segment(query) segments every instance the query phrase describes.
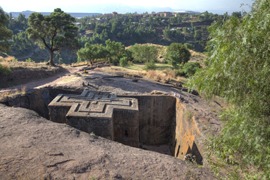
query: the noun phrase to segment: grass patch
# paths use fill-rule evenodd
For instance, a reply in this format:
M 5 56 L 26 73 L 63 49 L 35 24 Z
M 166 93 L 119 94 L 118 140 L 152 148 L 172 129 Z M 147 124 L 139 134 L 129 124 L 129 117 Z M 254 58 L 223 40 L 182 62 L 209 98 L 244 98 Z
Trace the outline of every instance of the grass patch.
M 155 63 L 155 70 L 145 70 L 145 65 L 143 64 L 133 64 L 129 66 L 125 67 L 116 66 L 106 67 L 101 68 L 103 72 L 126 74 L 133 76 L 139 76 L 147 78 L 145 79 L 150 79 L 156 81 L 164 83 L 168 83 L 169 81 L 173 80 L 181 82 L 185 82 L 186 80 L 186 78 L 177 76 L 175 71 L 172 67 L 171 65 L 162 63 Z
M 137 70 L 144 70 L 144 66 L 146 65 L 143 64 L 133 64 L 130 66 L 126 67 L 126 69 Z
M 0 64 L 0 74 L 3 75 L 7 75 L 11 73 L 11 69 L 7 66 Z
M 171 70 L 172 68 L 173 67 L 169 64 L 159 63 L 155 63 L 156 69 L 157 70 L 161 70 L 159 71 L 166 70 Z M 126 69 L 137 70 L 144 70 L 145 66 L 144 64 L 133 64 L 131 65 L 125 68 L 128 68 Z
M 26 88 L 27 87 L 23 86 L 21 88 L 13 90 L 8 91 L 4 91 L 0 93 L 0 101 L 3 101 L 7 98 L 12 98 L 18 95 L 22 95 L 26 94 Z
M 160 63 L 155 63 L 156 67 L 156 70 L 172 70 L 173 69 L 172 65 L 168 64 Z

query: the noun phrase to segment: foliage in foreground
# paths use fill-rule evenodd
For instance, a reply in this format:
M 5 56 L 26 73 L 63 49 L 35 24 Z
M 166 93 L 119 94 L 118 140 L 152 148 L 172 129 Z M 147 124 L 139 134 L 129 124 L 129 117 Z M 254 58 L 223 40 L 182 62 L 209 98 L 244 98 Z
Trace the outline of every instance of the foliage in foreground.
M 208 96 L 218 95 L 224 97 L 231 103 L 233 107 L 224 112 L 222 118 L 227 122 L 221 134 L 213 143 L 214 151 L 218 151 L 219 154 L 230 162 L 234 161 L 242 167 L 247 167 L 251 165 L 256 167 L 258 177 L 265 179 L 270 178 L 270 116 L 270 53 L 269 49 L 270 39 L 270 2 L 267 0 L 258 0 L 254 3 L 252 12 L 241 19 L 237 17 L 233 16 L 223 24 L 219 23 L 214 24 L 210 29 L 211 39 L 209 45 L 209 57 L 207 63 L 208 66 L 191 80 L 190 84 L 192 88 L 196 88 Z M 249 176 L 253 172 L 247 172 Z

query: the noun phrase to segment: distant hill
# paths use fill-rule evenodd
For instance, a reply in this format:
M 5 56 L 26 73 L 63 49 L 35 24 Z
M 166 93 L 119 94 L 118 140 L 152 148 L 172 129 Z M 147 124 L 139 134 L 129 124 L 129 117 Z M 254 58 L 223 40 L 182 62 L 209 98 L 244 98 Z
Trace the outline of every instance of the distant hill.
M 88 16 L 97 16 L 102 14 L 100 13 L 77 13 L 67 12 L 67 13 L 76 18 L 80 18 Z M 30 15 L 31 14 L 36 11 L 32 11 L 26 10 L 28 11 L 16 12 L 9 12 L 11 13 L 13 17 L 17 17 L 20 15 L 18 14 L 22 14 L 24 15 L 28 18 Z M 44 15 L 48 15 L 52 12 L 38 12 Z

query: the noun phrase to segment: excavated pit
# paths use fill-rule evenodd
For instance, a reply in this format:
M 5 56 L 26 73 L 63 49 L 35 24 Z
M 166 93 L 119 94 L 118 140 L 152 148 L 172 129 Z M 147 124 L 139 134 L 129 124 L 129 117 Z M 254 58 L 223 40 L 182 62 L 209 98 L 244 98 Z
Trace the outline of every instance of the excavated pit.
M 117 95 L 106 92 L 98 92 L 59 88 L 46 88 L 34 90 L 23 95 L 19 95 L 13 98 L 8 98 L 1 102 L 9 106 L 21 107 L 33 110 L 46 119 L 59 123 L 66 123 L 71 126 L 86 132 L 90 133 L 134 147 L 145 149 L 173 156 L 182 159 L 187 157 L 191 157 L 199 164 L 203 164 L 203 158 L 196 144 L 196 137 L 198 129 L 193 116 L 186 108 L 179 99 L 173 96 L 157 95 Z

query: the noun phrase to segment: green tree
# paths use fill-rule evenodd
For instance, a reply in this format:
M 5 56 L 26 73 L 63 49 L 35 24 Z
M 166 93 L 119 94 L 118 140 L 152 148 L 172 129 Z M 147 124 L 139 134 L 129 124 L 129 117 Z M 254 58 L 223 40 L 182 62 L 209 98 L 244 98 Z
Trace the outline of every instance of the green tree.
M 10 13 L 9 21 L 8 26 L 8 28 L 12 30 L 13 32 L 13 34 L 17 34 L 18 33 L 26 30 L 28 26 L 27 23 L 28 25 L 27 18 L 24 16 L 26 15 L 20 14 L 19 15 L 17 18 L 12 17 L 12 14 Z
M 183 44 L 179 43 L 173 43 L 169 46 L 167 47 L 166 60 L 170 62 L 173 66 L 173 67 L 177 67 L 177 65 L 181 63 L 182 64 L 187 63 L 190 58 L 191 55 L 189 51 Z
M 32 13 L 29 18 L 28 21 L 29 28 L 27 30 L 29 37 L 35 41 L 41 48 L 45 48 L 49 51 L 50 55 L 49 65 L 54 65 L 54 52 L 59 51 L 64 47 L 69 47 L 77 45 L 76 39 L 78 30 L 76 26 L 74 25 L 75 19 L 68 14 L 62 11 L 61 9 L 57 8 L 51 14 L 47 16 L 43 16 L 42 14 L 38 13 Z
M 181 76 L 190 77 L 194 75 L 201 67 L 199 63 L 197 62 L 189 62 L 185 63 L 177 72 L 177 74 L 179 74 Z
M 111 33 L 117 34 L 119 31 L 120 33 L 120 31 L 122 27 L 122 22 L 121 24 L 120 19 L 113 19 L 111 22 Z
M 269 16 L 270 8 L 270 2 L 267 0 L 256 0 L 251 13 L 246 15 L 241 20 L 234 15 L 223 24 L 217 23 L 210 28 L 210 33 L 211 39 L 208 45 L 209 55 L 207 62 L 207 67 L 195 76 L 190 83 L 192 88 L 195 88 L 208 96 L 218 95 L 227 99 L 232 105 L 222 116 L 227 122 L 219 138 L 218 137 L 212 146 L 220 153 L 222 157 L 227 158 L 231 161 L 237 161 L 241 166 L 250 165 L 256 165 L 258 172 L 262 171 L 263 176 L 259 176 L 252 179 L 270 179 L 270 173 L 269 169 L 270 165 L 270 100 L 270 53 L 269 49 L 270 39 L 270 20 Z
M 0 52 L 6 52 L 8 51 L 10 47 L 10 43 L 7 41 L 11 40 L 12 35 L 12 31 L 7 28 L 6 26 L 8 22 L 8 15 L 4 12 L 2 8 L 0 6 Z
M 11 48 L 11 55 L 16 56 L 24 56 L 30 54 L 36 49 L 36 45 L 29 39 L 26 32 L 24 31 L 19 33 L 18 33 L 12 36 L 13 42 Z
M 238 17 L 236 18 L 241 18 L 242 17 L 242 13 L 240 12 L 234 12 L 233 11 L 232 16 Z
M 108 40 L 104 43 L 106 43 L 106 48 L 108 52 L 108 57 L 109 61 L 115 65 L 117 65 L 118 64 L 121 57 L 125 56 L 125 47 L 121 42 L 117 42 L 109 40 Z
M 92 66 L 94 62 L 99 59 L 105 59 L 107 57 L 108 53 L 107 49 L 102 45 L 100 44 L 95 44 L 93 45 L 86 43 L 84 48 L 81 48 L 77 53 L 78 56 L 80 60 L 88 60 Z
M 139 63 L 144 63 L 153 62 L 153 63 L 157 61 L 158 53 L 158 51 L 156 47 L 155 46 L 143 45 L 142 45 L 137 44 L 133 46 L 129 49 L 132 53 L 132 56 L 134 60 L 134 62 Z
M 171 34 L 171 30 L 170 26 L 166 27 L 165 28 L 163 31 L 163 34 L 166 39 L 170 40 Z
M 202 30 L 200 29 L 195 29 L 194 38 L 195 40 L 199 40 L 202 39 Z

